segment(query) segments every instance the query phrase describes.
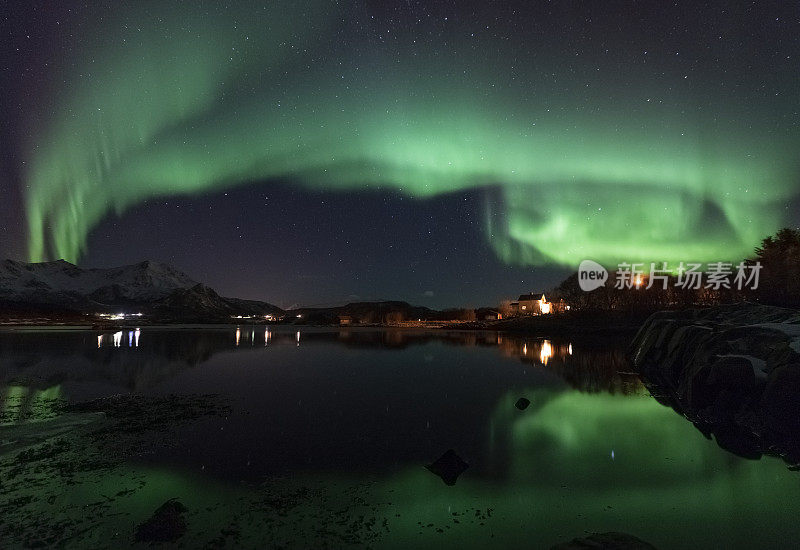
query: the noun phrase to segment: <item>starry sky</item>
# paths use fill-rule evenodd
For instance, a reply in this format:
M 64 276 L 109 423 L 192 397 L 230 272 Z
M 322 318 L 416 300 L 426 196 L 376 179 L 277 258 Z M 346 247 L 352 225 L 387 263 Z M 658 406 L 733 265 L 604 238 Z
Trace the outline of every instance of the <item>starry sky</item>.
M 0 256 L 35 261 L 62 258 L 88 266 L 112 266 L 149 258 L 169 262 L 223 293 L 288 305 L 332 304 L 357 299 L 400 299 L 434 307 L 490 304 L 519 293 L 551 287 L 587 257 L 612 266 L 621 261 L 737 261 L 777 228 L 800 223 L 800 5 L 790 2 L 495 2 L 445 1 L 99 2 L 8 2 L 2 7 L 0 185 Z

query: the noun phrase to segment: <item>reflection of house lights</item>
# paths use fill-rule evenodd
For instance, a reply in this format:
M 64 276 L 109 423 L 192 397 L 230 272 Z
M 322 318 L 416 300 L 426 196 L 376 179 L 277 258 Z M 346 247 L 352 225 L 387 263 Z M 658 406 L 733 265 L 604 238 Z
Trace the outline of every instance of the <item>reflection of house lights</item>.
M 642 285 L 643 281 L 641 276 L 639 275 L 637 275 L 635 281 L 635 285 L 636 287 L 640 287 Z
M 271 334 L 268 328 L 265 331 L 265 346 L 268 345 L 269 342 L 271 337 Z
M 572 355 L 573 354 L 571 342 L 568 347 L 568 351 L 569 355 Z
M 544 340 L 541 347 L 540 354 L 540 360 L 543 365 L 547 365 L 548 360 L 552 357 L 553 351 L 552 353 L 552 348 L 549 340 Z
M 235 336 L 235 345 L 238 346 L 239 346 L 241 336 L 241 332 L 240 328 L 237 327 L 236 333 Z
M 296 334 L 296 338 L 297 346 L 301 345 L 300 344 L 300 331 L 297 331 Z
M 139 347 L 139 342 L 141 330 L 137 327 L 134 331 L 128 331 L 128 347 Z M 119 331 L 112 334 L 114 348 L 115 347 L 123 347 L 123 331 Z M 97 348 L 102 348 L 104 337 L 103 333 L 102 334 L 97 335 Z
M 526 355 L 527 353 L 527 346 L 525 343 L 523 346 L 523 354 Z

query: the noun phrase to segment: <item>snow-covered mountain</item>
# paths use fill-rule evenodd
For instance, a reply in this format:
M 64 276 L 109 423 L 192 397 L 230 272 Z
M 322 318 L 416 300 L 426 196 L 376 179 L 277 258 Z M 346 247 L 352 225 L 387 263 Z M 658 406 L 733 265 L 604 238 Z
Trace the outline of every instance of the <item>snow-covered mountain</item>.
M 182 272 L 164 263 L 145 261 L 132 265 L 106 269 L 82 268 L 63 260 L 31 264 L 5 260 L 0 263 L 0 309 L 23 311 L 27 309 L 80 312 L 96 312 L 115 311 L 122 307 L 136 307 L 141 311 L 177 318 L 183 317 L 200 319 L 206 317 L 222 318 L 229 315 L 246 314 L 275 314 L 283 311 L 268 303 L 220 297 L 215 291 L 201 284 Z
M 63 260 L 29 264 L 6 260 L 0 263 L 0 296 L 8 298 L 17 297 L 31 298 L 31 294 L 52 293 L 75 293 L 86 296 L 95 296 L 102 302 L 104 297 L 117 299 L 144 300 L 153 300 L 162 298 L 177 289 L 191 287 L 199 284 L 183 273 L 166 264 L 150 261 L 145 261 L 137 264 L 107 269 L 82 268 Z

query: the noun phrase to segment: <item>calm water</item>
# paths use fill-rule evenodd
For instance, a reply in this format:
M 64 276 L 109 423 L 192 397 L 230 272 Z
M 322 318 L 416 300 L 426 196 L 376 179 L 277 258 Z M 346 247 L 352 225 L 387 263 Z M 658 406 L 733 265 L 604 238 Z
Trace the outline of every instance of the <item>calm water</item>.
M 73 479 L 70 485 L 51 478 L 31 489 L 26 501 L 18 491 L 0 493 L 2 510 L 24 509 L 24 517 L 46 517 L 75 531 L 66 546 L 127 546 L 134 528 L 168 498 L 178 497 L 188 508 L 189 532 L 180 540 L 187 546 L 262 547 L 268 545 L 339 547 L 351 544 L 379 547 L 546 547 L 590 532 L 625 531 L 662 548 L 770 548 L 790 546 L 800 535 L 800 473 L 789 471 L 779 459 L 743 460 L 719 448 L 683 418 L 654 401 L 627 368 L 621 343 L 533 339 L 490 333 L 316 329 L 227 327 L 216 329 L 148 329 L 101 334 L 90 331 L 0 331 L 0 395 L 5 443 L 55 398 L 76 402 L 117 394 L 219 394 L 231 412 L 182 424 L 119 466 Z M 453 448 L 470 466 L 450 487 L 423 467 Z M 74 511 L 93 506 L 102 512 L 88 520 Z M 521 396 L 532 402 L 523 412 L 513 406 Z M 12 535 L 3 547 L 23 544 Z

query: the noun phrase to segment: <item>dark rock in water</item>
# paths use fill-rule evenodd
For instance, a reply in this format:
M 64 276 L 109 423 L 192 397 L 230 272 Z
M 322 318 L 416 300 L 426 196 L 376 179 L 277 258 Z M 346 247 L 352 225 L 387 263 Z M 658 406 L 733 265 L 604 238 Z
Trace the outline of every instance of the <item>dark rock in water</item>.
M 469 465 L 455 453 L 454 449 L 448 449 L 441 457 L 431 464 L 425 467 L 430 471 L 441 478 L 445 484 L 451 486 L 455 484 L 458 477 L 467 469 Z
M 759 460 L 762 456 L 761 443 L 758 437 L 754 434 L 746 431 L 735 425 L 727 425 L 721 424 L 713 426 L 714 434 L 714 439 L 719 446 L 729 452 L 741 457 L 753 460 Z
M 707 437 L 713 437 L 722 448 L 745 458 L 756 459 L 763 454 L 781 455 L 790 465 L 800 463 L 800 362 L 800 311 L 752 304 L 738 304 L 695 310 L 655 313 L 645 322 L 634 340 L 631 352 L 633 363 L 655 398 L 690 420 Z
M 605 533 L 596 533 L 584 538 L 576 538 L 569 542 L 559 544 L 552 547 L 551 550 L 582 550 L 586 549 L 599 550 L 656 550 L 654 546 L 634 536 L 628 534 L 617 532 L 609 532 Z
M 187 511 L 184 505 L 175 499 L 170 499 L 158 508 L 148 520 L 137 526 L 135 536 L 136 542 L 172 542 L 184 535 L 187 529 L 186 521 L 183 514 Z
M 515 407 L 520 410 L 524 410 L 530 405 L 530 401 L 526 398 L 522 397 L 517 400 L 515 404 Z

